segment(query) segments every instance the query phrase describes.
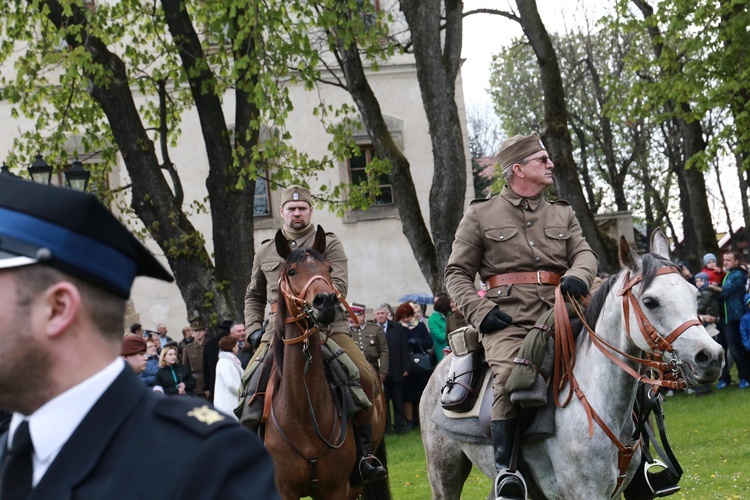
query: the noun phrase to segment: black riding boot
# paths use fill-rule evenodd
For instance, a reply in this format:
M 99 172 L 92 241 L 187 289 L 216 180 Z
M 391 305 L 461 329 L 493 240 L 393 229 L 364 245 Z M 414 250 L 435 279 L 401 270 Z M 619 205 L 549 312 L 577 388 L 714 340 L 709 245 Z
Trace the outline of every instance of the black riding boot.
M 493 443 L 496 469 L 498 470 L 498 475 L 495 481 L 495 492 L 497 500 L 506 500 L 517 499 L 524 500 L 526 497 L 526 488 L 522 477 L 519 471 L 512 472 L 508 470 L 510 464 L 514 441 L 518 423 L 518 419 L 510 419 L 506 420 L 491 420 L 491 431 Z
M 357 439 L 357 458 L 354 469 L 350 477 L 350 485 L 355 486 L 372 481 L 382 479 L 387 476 L 387 471 L 371 453 L 370 448 L 372 441 L 373 424 L 354 425 L 354 432 Z

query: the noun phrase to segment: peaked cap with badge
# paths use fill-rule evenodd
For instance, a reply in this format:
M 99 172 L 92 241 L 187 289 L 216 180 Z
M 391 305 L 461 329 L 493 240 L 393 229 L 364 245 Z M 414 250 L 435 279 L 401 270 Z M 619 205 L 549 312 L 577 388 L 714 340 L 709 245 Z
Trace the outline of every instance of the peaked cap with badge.
M 166 281 L 173 281 L 173 277 L 115 216 L 91 194 L 4 176 L 0 178 L 0 269 L 14 268 L 38 263 L 46 265 L 100 286 L 125 299 L 129 297 L 132 284 L 136 276 L 147 276 Z

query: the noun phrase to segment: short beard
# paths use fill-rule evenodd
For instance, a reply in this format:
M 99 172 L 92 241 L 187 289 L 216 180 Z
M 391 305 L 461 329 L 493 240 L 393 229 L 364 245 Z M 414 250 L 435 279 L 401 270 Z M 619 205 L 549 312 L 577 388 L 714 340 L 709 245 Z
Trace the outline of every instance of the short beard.
M 13 318 L 7 327 L 6 338 L 0 348 L 0 408 L 18 412 L 28 415 L 35 411 L 55 395 L 54 385 L 50 379 L 50 368 L 53 361 L 46 345 L 36 339 L 29 331 L 30 320 L 30 307 L 19 304 Z

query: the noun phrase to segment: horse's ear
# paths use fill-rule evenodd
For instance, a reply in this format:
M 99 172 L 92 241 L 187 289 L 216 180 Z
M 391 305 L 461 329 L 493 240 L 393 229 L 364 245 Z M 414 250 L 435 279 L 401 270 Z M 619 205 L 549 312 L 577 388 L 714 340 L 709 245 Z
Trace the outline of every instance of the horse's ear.
M 283 259 L 286 260 L 288 256 L 291 252 L 291 249 L 287 240 L 282 231 L 283 230 L 278 230 L 275 237 L 275 244 L 278 255 Z
M 326 247 L 327 242 L 326 241 L 326 234 L 324 229 L 319 225 L 318 225 L 314 242 L 312 248 L 317 251 L 322 255 L 324 255 Z
M 621 236 L 619 243 L 619 254 L 620 260 L 623 266 L 627 267 L 634 271 L 640 269 L 641 259 L 636 252 L 633 251 L 624 236 Z
M 650 251 L 666 259 L 670 258 L 669 242 L 666 236 L 660 228 L 656 228 L 653 232 L 651 236 L 650 243 Z

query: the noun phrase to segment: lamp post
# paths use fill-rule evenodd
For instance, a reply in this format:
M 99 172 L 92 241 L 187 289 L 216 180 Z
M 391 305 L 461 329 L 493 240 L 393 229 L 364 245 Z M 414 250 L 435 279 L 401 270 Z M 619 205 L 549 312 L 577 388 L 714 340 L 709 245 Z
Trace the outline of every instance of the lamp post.
M 9 171 L 9 167 L 3 162 L 2 166 L 0 168 L 0 176 L 15 177 L 17 177 L 17 175 Z
M 37 154 L 35 159 L 31 165 L 28 168 L 29 173 L 32 180 L 37 183 L 50 184 L 53 169 L 43 158 L 41 154 Z
M 85 192 L 87 189 L 91 173 L 84 168 L 82 163 L 77 158 L 68 170 L 64 172 L 65 180 L 68 187 L 75 190 Z

